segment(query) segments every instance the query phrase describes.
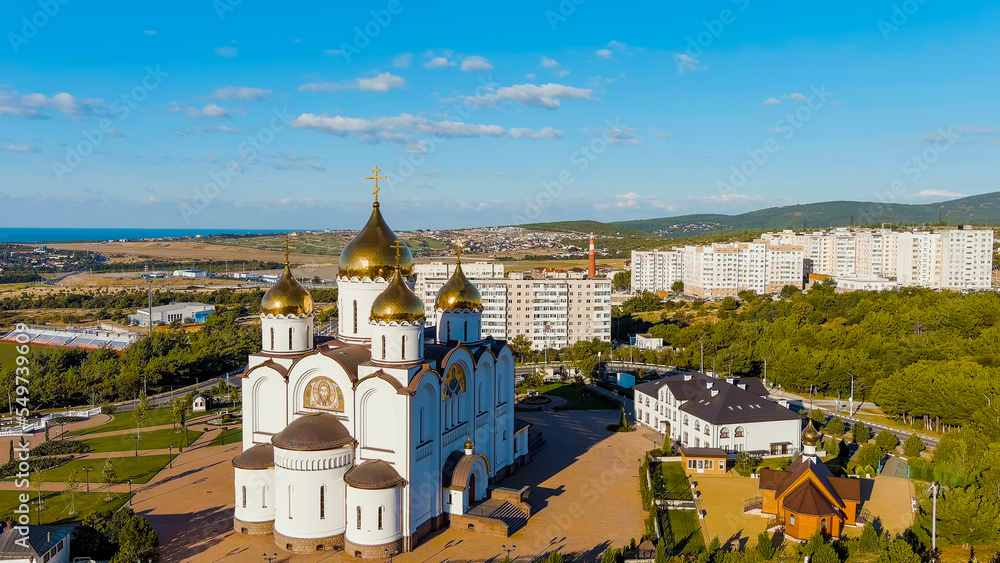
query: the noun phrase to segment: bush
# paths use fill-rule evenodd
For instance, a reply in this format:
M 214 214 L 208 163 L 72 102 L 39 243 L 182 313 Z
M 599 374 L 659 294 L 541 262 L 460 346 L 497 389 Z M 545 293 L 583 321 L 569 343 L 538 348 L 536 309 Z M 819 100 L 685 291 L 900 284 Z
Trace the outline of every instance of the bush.
M 862 445 L 866 444 L 871 438 L 871 431 L 865 424 L 858 422 L 852 427 L 852 433 L 855 443 Z
M 826 433 L 836 435 L 843 435 L 846 429 L 844 422 L 840 418 L 836 417 L 832 417 L 830 421 L 827 424 L 825 430 Z
M 65 464 L 73 460 L 75 456 L 67 456 L 63 457 L 31 457 L 27 462 L 29 465 L 29 472 L 34 473 L 42 471 Z M 19 460 L 15 459 L 0 466 L 0 478 L 8 478 L 13 477 L 18 474 L 19 470 L 18 468 Z
M 866 444 L 859 449 L 855 455 L 854 463 L 861 468 L 869 468 L 867 467 L 877 468 L 881 460 L 884 455 L 884 451 L 876 444 Z
M 918 457 L 925 448 L 925 446 L 921 439 L 915 434 L 911 434 L 904 444 L 903 447 L 903 453 L 908 458 Z
M 77 453 L 85 453 L 90 451 L 90 446 L 83 442 L 69 440 L 67 441 L 46 441 L 31 449 L 32 455 L 39 456 L 49 456 L 70 454 Z
M 86 420 L 85 418 L 76 416 L 61 416 L 53 419 L 52 420 L 53 425 L 74 423 Z
M 823 428 L 826 422 L 826 414 L 822 409 L 816 408 L 810 412 L 810 419 L 816 423 L 816 427 L 819 429 Z
M 737 455 L 736 461 L 734 469 L 739 475 L 746 477 L 753 473 L 762 462 L 762 456 L 758 454 L 753 454 L 745 452 L 739 452 Z
M 892 432 L 887 429 L 883 429 L 876 437 L 875 442 L 877 446 L 883 450 L 883 452 L 891 452 L 895 450 L 899 443 L 898 439 Z

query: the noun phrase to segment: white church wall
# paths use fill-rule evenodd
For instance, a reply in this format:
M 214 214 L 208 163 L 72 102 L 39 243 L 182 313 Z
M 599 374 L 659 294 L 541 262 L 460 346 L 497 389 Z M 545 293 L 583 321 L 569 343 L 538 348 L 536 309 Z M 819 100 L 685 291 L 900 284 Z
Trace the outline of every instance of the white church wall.
M 235 517 L 245 522 L 264 522 L 273 521 L 275 516 L 274 469 L 256 469 L 252 470 L 239 468 L 235 468 Z
M 267 315 L 261 315 L 262 331 L 262 350 L 275 353 L 301 353 L 313 348 L 313 315 L 290 317 Z
M 381 323 L 372 325 L 372 358 L 374 363 L 403 365 L 418 363 L 423 354 L 423 324 L 408 325 L 397 325 Z
M 410 430 L 412 449 L 410 456 L 412 463 L 408 486 L 404 493 L 409 499 L 409 533 L 414 533 L 419 525 L 441 513 L 442 500 L 439 493 L 441 489 L 440 452 L 441 436 L 439 429 L 441 398 L 441 388 L 438 376 L 432 372 L 425 372 L 418 383 L 416 392 L 411 401 L 411 414 L 413 421 Z
M 346 532 L 346 538 L 353 543 L 360 545 L 378 545 L 388 543 L 402 537 L 400 518 L 400 487 L 373 490 L 356 488 L 347 486 L 347 511 L 349 522 Z
M 323 538 L 344 533 L 346 528 L 346 487 L 343 477 L 353 464 L 353 447 L 327 451 L 292 451 L 275 447 L 275 531 L 290 537 L 303 538 Z
M 350 378 L 342 366 L 331 358 L 321 353 L 305 356 L 297 362 L 289 373 L 289 408 L 291 413 L 320 412 L 329 412 L 334 415 L 344 417 L 343 422 L 347 428 L 351 428 L 355 415 L 355 406 L 353 384 Z M 332 381 L 343 396 L 343 403 L 329 408 L 320 409 L 308 407 L 305 403 L 306 390 L 318 376 L 326 378 Z M 336 354 L 336 350 L 331 353 Z
M 339 319 L 338 332 L 341 337 L 348 341 L 354 341 L 371 338 L 371 327 L 369 320 L 372 305 L 376 297 L 388 286 L 388 282 L 380 278 L 375 281 L 365 278 L 365 280 L 338 278 L 338 315 Z
M 399 466 L 405 465 L 405 455 L 407 448 L 407 433 L 399 431 L 400 425 L 406 429 L 407 396 L 399 394 L 391 384 L 378 376 L 372 376 L 359 382 L 355 391 L 358 405 L 358 416 L 354 435 L 359 443 L 359 459 L 383 459 Z
M 271 435 L 278 433 L 286 427 L 286 413 L 285 406 L 286 386 L 282 377 L 278 372 L 268 367 L 260 367 L 252 372 L 248 380 L 244 382 L 244 389 L 250 388 L 250 401 L 244 401 L 244 420 L 251 424 L 244 424 L 244 439 L 243 448 L 247 449 L 257 443 L 269 443 Z

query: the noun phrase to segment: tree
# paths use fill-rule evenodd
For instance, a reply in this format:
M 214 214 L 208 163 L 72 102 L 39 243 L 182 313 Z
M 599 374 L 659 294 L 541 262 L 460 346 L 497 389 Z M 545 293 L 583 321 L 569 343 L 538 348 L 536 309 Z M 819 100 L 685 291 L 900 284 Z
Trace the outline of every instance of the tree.
M 618 432 L 626 432 L 630 430 L 629 424 L 628 424 L 626 416 L 624 407 L 622 407 L 621 410 L 620 418 L 617 429 Z
M 145 518 L 133 514 L 125 523 L 118 535 L 118 550 L 111 563 L 130 563 L 138 561 L 156 563 L 160 558 L 158 547 L 158 537 Z
M 788 299 L 795 295 L 796 293 L 800 293 L 800 288 L 791 285 L 787 285 L 781 288 L 780 295 L 783 299 Z
M 942 495 L 938 507 L 938 533 L 949 540 L 952 544 L 963 545 L 983 545 L 994 540 L 1000 525 L 1000 505 L 997 500 L 989 498 L 978 487 L 970 486 L 963 488 L 952 488 Z
M 684 282 L 679 280 L 674 282 L 671 286 L 671 291 L 676 294 L 680 294 L 684 292 Z
M 14 443 L 12 439 L 9 443 L 9 460 L 7 461 L 13 461 L 14 459 Z
M 826 422 L 826 414 L 822 409 L 816 408 L 810 412 L 810 419 L 816 423 L 816 428 L 822 428 Z
M 908 458 L 913 458 L 919 456 L 921 452 L 926 448 L 920 437 L 915 434 L 911 434 L 909 438 L 905 442 L 903 446 L 903 453 Z
M 44 425 L 44 440 L 49 442 L 50 438 L 50 427 L 47 421 L 43 423 Z
M 562 554 L 558 550 L 551 553 L 544 559 L 544 563 L 563 563 L 564 559 Z
M 866 468 L 870 467 L 874 469 L 878 468 L 879 463 L 884 455 L 884 451 L 876 444 L 865 444 L 859 449 L 855 455 L 855 462 L 862 468 Z
M 863 422 L 856 422 L 852 428 L 852 433 L 855 443 L 862 445 L 866 444 L 871 438 L 871 431 Z
M 187 403 L 181 398 L 176 398 L 171 405 L 171 412 L 175 431 L 179 422 L 183 428 L 184 427 L 187 408 Z
M 876 445 L 885 452 L 893 452 L 899 444 L 899 440 L 892 432 L 887 429 L 884 429 L 876 436 L 875 441 Z
M 832 417 L 825 427 L 825 432 L 829 434 L 838 435 L 843 435 L 845 431 L 845 424 L 840 418 L 836 417 Z
M 631 272 L 620 272 L 615 274 L 612 280 L 613 286 L 613 290 L 622 292 L 631 290 Z
M 665 455 L 669 455 L 672 450 L 672 442 L 669 434 L 665 434 L 662 441 L 661 449 L 661 453 Z
M 75 468 L 71 470 L 64 483 L 66 487 L 66 491 L 70 498 L 70 511 L 69 515 L 72 516 L 77 514 L 75 507 L 75 496 L 79 493 L 80 485 L 79 473 L 78 469 Z
M 758 533 L 757 543 L 754 549 L 760 561 L 769 561 L 773 559 L 776 553 L 775 547 L 770 535 L 766 531 Z
M 532 353 L 532 343 L 524 334 L 518 334 L 508 342 L 517 360 L 522 361 Z
M 900 539 L 892 542 L 887 550 L 880 554 L 876 560 L 876 563 L 920 563 L 922 558 L 913 551 L 911 546 L 905 541 Z
M 112 458 L 107 458 L 102 469 L 102 480 L 107 484 L 107 494 L 105 500 L 109 502 L 112 498 L 111 493 L 111 486 L 117 482 L 118 476 L 113 464 Z
M 655 549 L 654 563 L 668 563 L 669 558 L 666 552 L 666 546 L 667 542 L 665 538 L 664 538 L 657 542 Z

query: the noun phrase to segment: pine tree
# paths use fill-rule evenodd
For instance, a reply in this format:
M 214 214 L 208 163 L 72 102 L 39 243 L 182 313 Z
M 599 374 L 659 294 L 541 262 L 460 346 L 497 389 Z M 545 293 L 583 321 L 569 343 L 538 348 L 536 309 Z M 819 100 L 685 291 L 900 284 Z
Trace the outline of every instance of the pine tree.
M 620 420 L 619 421 L 617 431 L 620 432 L 626 432 L 630 430 L 627 420 L 624 407 L 622 407 L 621 410 Z
M 909 438 L 904 442 L 903 449 L 904 455 L 909 458 L 917 457 L 926 448 L 920 437 L 915 434 L 911 434 Z
M 9 443 L 9 461 L 13 461 L 14 459 L 14 443 L 12 439 Z

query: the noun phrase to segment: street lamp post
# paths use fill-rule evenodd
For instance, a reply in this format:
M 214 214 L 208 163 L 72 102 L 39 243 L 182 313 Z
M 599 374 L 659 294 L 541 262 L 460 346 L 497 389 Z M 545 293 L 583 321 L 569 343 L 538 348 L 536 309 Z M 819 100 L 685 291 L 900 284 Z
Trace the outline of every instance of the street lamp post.
M 501 550 L 505 551 L 507 560 L 510 560 L 510 555 L 515 549 L 516 551 L 516 545 L 511 545 L 508 549 L 508 546 L 504 545 L 503 545 Z
M 932 493 L 932 557 L 936 552 L 936 516 L 937 498 L 939 490 L 939 486 L 936 482 L 931 485 L 930 489 Z
M 85 469 L 87 476 L 87 491 L 89 494 L 90 490 L 90 486 L 89 475 L 93 468 L 91 467 L 86 467 Z
M 849 416 L 853 417 L 854 413 L 854 398 L 855 376 L 853 373 L 849 372 L 848 373 L 851 377 L 851 392 L 849 400 Z
M 392 551 L 391 552 L 389 548 L 385 548 L 384 553 L 385 557 L 389 558 L 390 563 L 392 563 L 393 559 L 393 557 L 395 554 L 395 550 Z
M 278 554 L 276 553 L 275 552 L 272 556 L 268 556 L 265 552 L 265 554 L 263 554 L 263 559 L 265 560 L 269 563 L 273 563 L 277 558 Z
M 173 459 L 172 452 L 172 444 L 168 446 L 168 455 L 170 468 L 172 468 L 172 457 Z
M 132 506 L 132 484 L 133 480 L 131 477 L 128 481 L 129 485 L 129 505 Z
M 140 434 L 134 434 L 130 436 L 135 440 L 135 457 L 138 457 L 138 442 L 140 438 Z

